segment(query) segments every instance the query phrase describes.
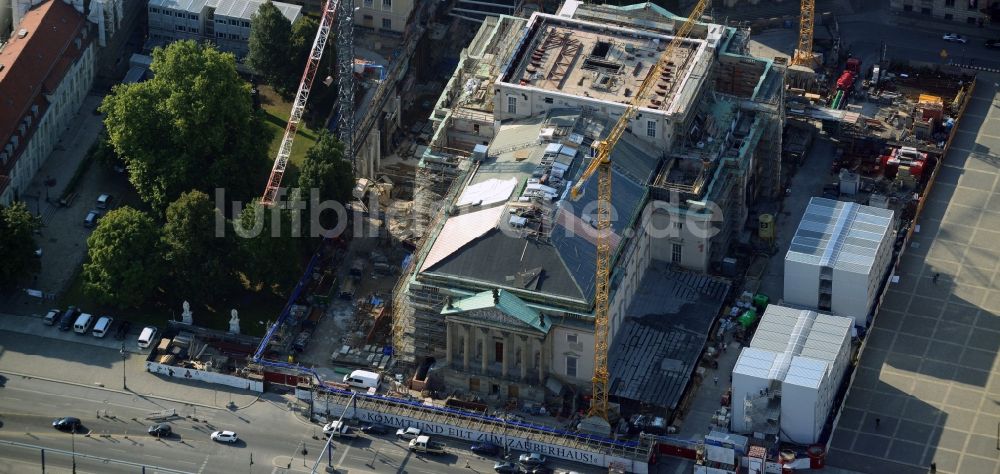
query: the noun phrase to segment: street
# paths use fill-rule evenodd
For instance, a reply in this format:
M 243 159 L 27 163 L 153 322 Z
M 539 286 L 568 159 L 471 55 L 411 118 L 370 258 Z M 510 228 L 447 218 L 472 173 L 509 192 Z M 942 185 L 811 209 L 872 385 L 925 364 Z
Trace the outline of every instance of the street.
M 325 469 L 327 460 L 321 451 L 325 440 L 312 438 L 321 431 L 319 426 L 308 424 L 294 413 L 283 410 L 277 402 L 262 401 L 239 411 L 199 408 L 142 397 L 30 378 L 8 377 L 0 398 L 0 459 L 4 460 L 0 473 L 42 472 L 40 447 L 63 451 L 59 453 L 47 451 L 45 456 L 46 472 L 69 471 L 75 451 L 77 472 L 137 472 L 145 465 L 148 472 L 171 472 L 164 469 L 186 472 L 211 473 L 240 471 L 242 466 L 249 472 L 309 472 L 317 458 L 321 458 L 320 470 Z M 387 435 L 380 437 L 361 436 L 351 442 L 334 441 L 331 461 L 337 469 L 353 472 L 385 472 L 389 471 L 429 474 L 448 472 L 491 472 L 495 460 L 483 458 L 466 451 L 468 444 L 441 439 L 449 444 L 449 453 L 442 456 L 426 457 L 410 453 L 403 442 Z M 162 440 L 145 434 L 152 421 L 144 419 L 148 414 L 173 409 L 179 414 L 169 421 L 174 434 Z M 83 429 L 75 435 L 58 431 L 51 427 L 52 419 L 72 415 L 83 420 Z M 214 430 L 234 430 L 241 440 L 233 445 L 212 442 L 208 435 Z M 593 470 L 580 466 L 571 466 L 576 471 Z

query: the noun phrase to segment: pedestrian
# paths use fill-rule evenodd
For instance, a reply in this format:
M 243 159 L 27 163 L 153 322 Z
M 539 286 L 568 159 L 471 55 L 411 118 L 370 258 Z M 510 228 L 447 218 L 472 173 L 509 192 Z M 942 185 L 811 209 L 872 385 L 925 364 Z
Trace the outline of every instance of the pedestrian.
M 931 474 L 935 474 L 936 472 L 936 462 L 932 462 L 930 466 L 930 472 Z
M 932 280 L 934 284 L 937 284 L 938 280 L 940 276 L 940 273 L 935 273 Z
M 715 376 L 714 377 L 714 385 L 718 386 L 718 381 L 719 379 L 717 375 Z
M 875 418 L 875 425 L 876 429 L 878 429 L 880 425 L 880 418 Z

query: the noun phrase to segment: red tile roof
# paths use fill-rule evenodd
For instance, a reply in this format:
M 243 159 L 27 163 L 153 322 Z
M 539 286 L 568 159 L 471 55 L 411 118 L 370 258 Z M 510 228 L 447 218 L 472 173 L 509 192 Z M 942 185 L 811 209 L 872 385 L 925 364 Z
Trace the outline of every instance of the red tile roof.
M 20 25 L 15 27 L 9 42 L 0 52 L 0 65 L 4 66 L 0 72 L 0 152 L 16 133 L 19 137 L 19 148 L 5 166 L 0 165 L 0 176 L 9 175 L 20 153 L 37 126 L 38 118 L 33 118 L 30 129 L 22 135 L 18 128 L 25 116 L 31 113 L 31 105 L 39 105 L 38 117 L 43 116 L 47 103 L 42 92 L 54 92 L 74 61 L 81 56 L 90 41 L 84 16 L 62 0 L 49 0 L 28 11 L 24 16 Z M 5 188 L 9 180 L 0 179 L 0 193 Z M 19 31 L 27 31 L 25 37 L 20 37 Z M 80 46 L 76 45 L 75 39 L 80 39 Z

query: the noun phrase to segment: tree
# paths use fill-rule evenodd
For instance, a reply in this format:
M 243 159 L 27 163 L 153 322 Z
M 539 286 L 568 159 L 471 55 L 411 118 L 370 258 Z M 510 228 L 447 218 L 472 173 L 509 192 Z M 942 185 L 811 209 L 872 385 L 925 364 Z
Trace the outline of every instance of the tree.
M 38 268 L 38 263 L 35 253 L 36 246 L 33 234 L 39 227 L 39 220 L 32 215 L 23 202 L 14 202 L 10 207 L 0 207 L 0 257 L 0 286 L 6 286 L 14 284 L 18 279 Z
M 262 286 L 269 288 L 291 284 L 300 271 L 301 241 L 301 232 L 294 232 L 292 214 L 279 208 L 269 208 L 256 201 L 249 204 L 234 221 L 242 263 L 241 270 L 248 281 L 254 286 Z
M 306 217 L 311 215 L 310 209 L 312 190 L 317 190 L 319 202 L 332 200 L 344 205 L 350 200 L 354 182 L 352 164 L 344 158 L 344 145 L 332 135 L 324 130 L 317 141 L 306 153 L 299 177 L 298 185 L 301 191 L 301 198 L 307 202 Z M 319 221 L 324 229 L 328 230 L 333 229 L 336 224 L 336 213 L 329 211 L 325 211 L 320 216 Z M 313 235 L 311 218 L 306 235 Z
M 183 194 L 166 209 L 166 221 L 161 235 L 167 271 L 170 275 L 173 288 L 179 296 L 190 299 L 209 301 L 228 292 L 233 282 L 230 266 L 238 260 L 228 258 L 235 253 L 235 245 L 230 233 L 225 232 L 226 221 L 207 194 L 195 190 Z
M 311 128 L 316 129 L 325 128 L 324 122 L 337 97 L 335 84 L 328 86 L 323 81 L 329 76 L 335 76 L 336 53 L 333 38 L 327 43 L 317 71 L 317 76 L 310 93 L 307 109 L 306 120 Z M 296 89 L 290 90 L 286 99 L 293 97 L 296 92 L 314 42 L 315 37 L 319 27 L 319 21 L 313 17 L 303 16 L 292 25 L 290 53 L 291 62 L 289 66 L 290 81 Z
M 110 142 L 116 152 L 127 164 L 130 179 L 140 197 L 160 213 L 183 192 L 196 189 L 210 194 L 214 188 L 223 188 L 231 199 L 245 199 L 258 191 L 268 167 L 267 151 L 271 136 L 258 113 L 253 113 L 249 85 L 237 75 L 234 56 L 191 41 L 179 41 L 154 50 L 151 68 L 155 76 L 147 82 L 115 86 L 101 105 Z
M 246 59 L 247 65 L 263 76 L 266 82 L 271 85 L 283 96 L 289 96 L 295 94 L 296 80 L 292 71 L 296 68 L 289 61 L 291 49 L 292 29 L 291 23 L 271 1 L 267 0 L 252 17 L 249 41 L 249 51 Z
M 125 206 L 107 213 L 87 240 L 89 261 L 83 265 L 84 291 L 101 303 L 122 307 L 136 307 L 152 295 L 162 277 L 162 255 L 158 226 L 150 216 L 133 208 Z

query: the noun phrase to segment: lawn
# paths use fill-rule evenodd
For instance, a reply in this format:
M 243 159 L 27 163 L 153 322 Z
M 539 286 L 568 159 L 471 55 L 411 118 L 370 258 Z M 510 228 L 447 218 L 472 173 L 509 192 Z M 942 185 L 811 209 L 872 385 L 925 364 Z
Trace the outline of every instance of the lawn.
M 265 119 L 268 127 L 274 134 L 268 153 L 268 157 L 273 160 L 277 155 L 287 123 L 291 108 L 291 103 L 283 100 L 270 86 L 263 85 L 259 87 L 262 107 L 266 114 Z M 285 186 L 295 183 L 306 152 L 309 148 L 318 138 L 318 133 L 307 126 L 304 120 L 299 123 L 297 135 L 293 145 L 286 174 L 283 180 Z
M 220 330 L 228 330 L 231 310 L 235 308 L 238 312 L 241 323 L 241 333 L 261 337 L 266 331 L 266 326 L 277 318 L 285 303 L 285 299 L 270 292 L 245 290 L 238 293 L 228 300 L 212 305 L 191 301 L 191 307 L 196 325 Z M 83 291 L 83 281 L 82 272 L 78 272 L 70 286 L 59 299 L 59 307 L 64 308 L 73 305 L 80 307 L 82 311 L 100 316 L 107 315 L 117 319 L 127 319 L 137 326 L 151 325 L 165 328 L 167 320 L 174 319 L 180 320 L 182 309 L 182 300 L 178 297 L 171 296 L 161 292 L 157 296 L 144 303 L 140 308 L 123 310 L 110 306 L 101 305 L 97 303 Z

